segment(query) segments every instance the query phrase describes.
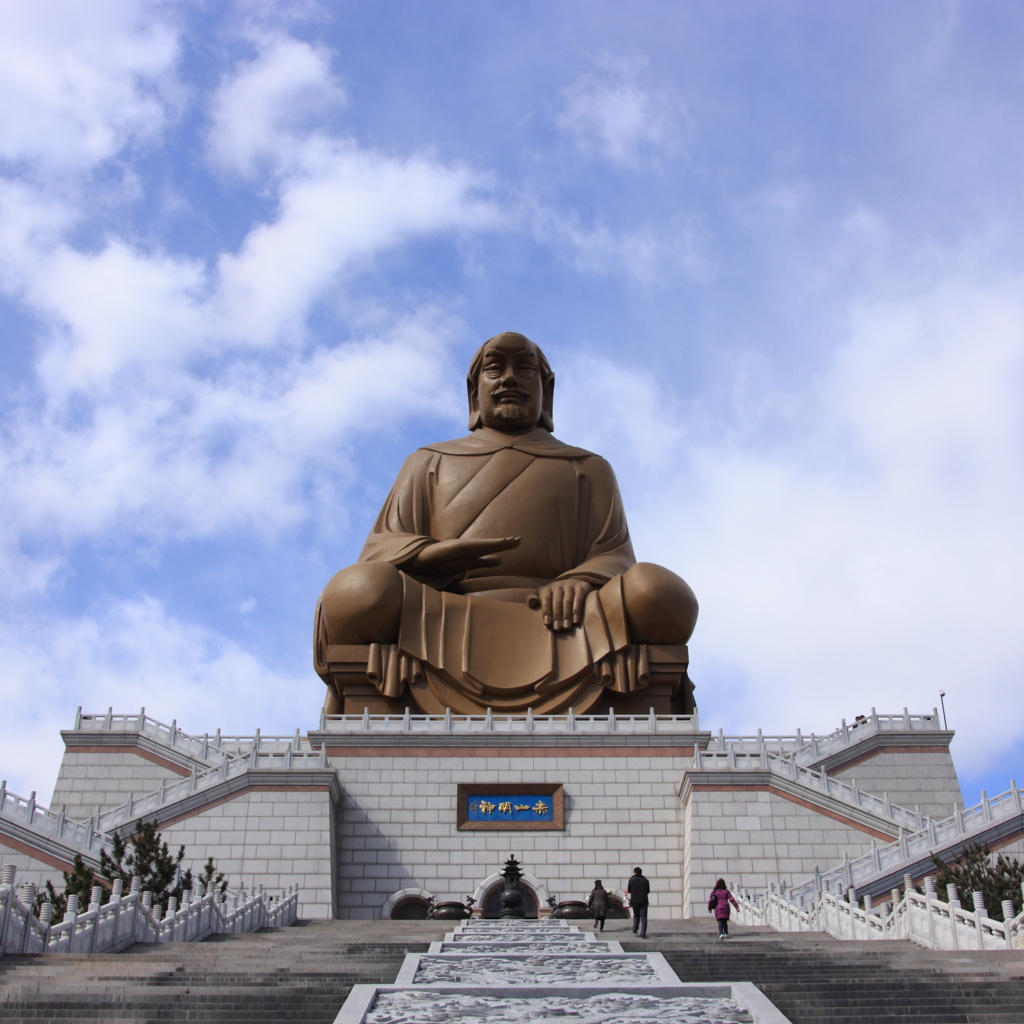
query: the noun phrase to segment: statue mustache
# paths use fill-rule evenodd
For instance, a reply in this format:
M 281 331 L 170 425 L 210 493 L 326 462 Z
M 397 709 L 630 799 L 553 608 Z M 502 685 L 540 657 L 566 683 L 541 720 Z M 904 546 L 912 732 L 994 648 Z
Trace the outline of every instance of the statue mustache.
M 496 412 L 499 417 L 504 419 L 515 420 L 524 418 L 527 414 L 527 410 L 524 404 L 503 404 L 497 406 Z

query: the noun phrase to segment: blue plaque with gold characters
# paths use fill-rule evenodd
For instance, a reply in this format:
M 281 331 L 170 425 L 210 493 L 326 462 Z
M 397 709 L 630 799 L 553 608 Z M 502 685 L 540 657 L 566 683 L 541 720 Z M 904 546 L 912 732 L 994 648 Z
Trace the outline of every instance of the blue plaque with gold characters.
M 469 797 L 467 808 L 467 820 L 478 821 L 512 820 L 517 821 L 553 821 L 553 796 L 527 796 L 498 792 Z
M 458 786 L 458 829 L 463 830 L 551 830 L 564 828 L 563 798 L 562 785 L 557 783 L 505 784 L 462 784 Z

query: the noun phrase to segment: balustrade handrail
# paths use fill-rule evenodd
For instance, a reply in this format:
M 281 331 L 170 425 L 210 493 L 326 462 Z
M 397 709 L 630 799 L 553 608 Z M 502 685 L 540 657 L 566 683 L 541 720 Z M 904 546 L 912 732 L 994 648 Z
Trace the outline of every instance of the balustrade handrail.
M 86 822 L 79 822 L 35 803 L 35 792 L 27 799 L 7 790 L 5 781 L 0 781 L 0 816 L 15 820 L 37 831 L 85 851 L 98 853 L 100 849 L 109 849 L 109 832 L 124 824 L 132 824 L 140 818 L 166 805 L 240 775 L 251 769 L 313 769 L 327 767 L 325 746 L 315 751 L 295 753 L 288 749 L 282 752 L 266 752 L 253 749 L 247 753 L 224 759 L 220 765 L 192 775 L 136 798 L 131 796 L 125 803 L 93 816 Z
M 820 792 L 890 821 L 902 828 L 920 829 L 924 823 L 924 818 L 920 813 L 893 803 L 885 796 L 880 796 L 861 790 L 854 781 L 848 782 L 833 778 L 824 771 L 817 771 L 798 764 L 795 760 L 764 748 L 758 752 L 739 752 L 734 749 L 724 752 L 695 750 L 691 764 L 695 770 L 720 769 L 735 771 L 767 770 L 792 782 Z
M 825 872 L 816 872 L 815 877 L 791 888 L 791 898 L 815 899 L 819 893 L 834 889 L 838 882 L 842 889 L 866 887 L 877 878 L 898 873 L 901 867 L 941 853 L 945 849 L 961 846 L 975 833 L 982 834 L 985 829 L 1024 811 L 1021 793 L 1012 779 L 1010 789 L 990 799 L 983 791 L 981 801 L 970 808 L 955 813 L 937 822 L 928 819 L 924 827 L 908 833 L 902 833 L 898 839 L 880 848 L 873 839 L 871 852 L 852 859 L 846 858 L 843 863 Z
M 844 940 L 910 940 L 929 949 L 955 950 L 962 949 L 999 950 L 1024 948 L 1024 911 L 1004 922 L 989 918 L 983 906 L 973 911 L 961 907 L 958 901 L 943 902 L 931 890 L 922 895 L 911 889 L 904 892 L 900 899 L 880 907 L 860 907 L 836 894 L 825 892 L 808 908 L 793 900 L 792 894 L 770 893 L 753 896 L 749 893 L 733 893 L 739 906 L 738 923 L 746 925 L 767 925 L 778 931 L 819 931 Z
M 872 707 L 870 716 L 860 716 L 849 726 L 844 718 L 839 728 L 830 733 L 820 736 L 813 733 L 805 736 L 800 729 L 789 735 L 763 735 L 760 731 L 755 735 L 726 736 L 721 730 L 711 738 L 707 748 L 708 752 L 727 752 L 734 749 L 738 752 L 758 751 L 766 749 L 801 763 L 811 763 L 861 741 L 873 734 L 897 731 L 912 732 L 940 730 L 940 721 L 936 708 L 929 714 L 910 714 L 905 708 L 902 714 L 879 714 Z
M 126 732 L 144 735 L 162 744 L 181 750 L 191 757 L 217 764 L 226 758 L 249 753 L 254 747 L 261 752 L 283 753 L 288 748 L 294 753 L 309 752 L 313 749 L 307 736 L 301 735 L 298 729 L 292 736 L 263 736 L 258 729 L 254 735 L 225 735 L 218 729 L 214 734 L 192 735 L 178 728 L 176 719 L 169 725 L 147 715 L 144 708 L 133 714 L 114 714 L 111 707 L 105 714 L 83 713 L 79 706 L 74 727 L 76 731 L 97 732 Z
M 321 727 L 333 732 L 365 731 L 368 717 L 369 731 L 456 732 L 503 731 L 522 732 L 607 731 L 610 719 L 615 731 L 699 732 L 698 714 L 617 716 L 609 715 L 504 716 L 500 715 L 461 716 L 443 715 L 324 715 Z M 308 737 L 297 732 L 292 736 L 234 735 L 216 734 L 193 735 L 180 730 L 175 721 L 168 725 L 146 714 L 144 708 L 134 714 L 83 713 L 79 707 L 74 728 L 81 731 L 136 732 L 182 750 L 199 759 L 218 762 L 224 757 L 248 753 L 254 746 L 262 752 L 270 747 L 274 752 L 312 750 Z M 938 730 L 940 721 L 934 708 L 930 714 L 877 714 L 873 707 L 870 716 L 861 716 L 850 726 L 844 720 L 838 729 L 821 736 L 804 734 L 799 730 L 789 735 L 725 736 L 721 730 L 709 741 L 708 752 L 747 752 L 765 749 L 802 763 L 817 759 L 876 732 Z
M 59 841 L 86 851 L 98 851 L 108 845 L 108 839 L 99 833 L 95 825 L 95 818 L 85 823 L 68 818 L 63 812 L 55 812 L 37 803 L 35 790 L 27 799 L 8 790 L 5 781 L 0 781 L 0 817 L 8 818 Z
M 116 888 L 109 902 L 81 913 L 69 910 L 60 924 L 51 924 L 45 908 L 38 917 L 31 902 L 35 895 L 34 886 L 30 888 L 30 901 L 26 902 L 17 894 L 13 881 L 0 885 L 0 953 L 94 953 L 117 952 L 136 942 L 201 941 L 212 934 L 234 934 L 290 925 L 297 919 L 298 889 L 291 885 L 277 897 L 263 892 L 262 887 L 250 894 L 236 892 L 231 900 L 214 892 L 186 900 L 181 907 L 155 910 L 148 906 L 148 894 L 136 890 L 122 897 Z
M 699 731 L 699 715 L 656 715 L 652 712 L 646 715 L 617 715 L 613 710 L 605 715 L 534 715 L 529 711 L 524 715 L 485 714 L 481 715 L 416 715 L 409 713 L 402 715 L 379 715 L 366 712 L 361 715 L 321 715 L 321 730 L 334 733 L 375 732 L 453 733 L 508 732 L 514 733 L 619 732 L 650 733 L 693 733 Z
M 96 817 L 98 831 L 109 832 L 123 824 L 130 823 L 163 806 L 242 774 L 251 769 L 309 769 L 326 767 L 326 747 L 321 747 L 319 751 L 299 753 L 286 750 L 282 753 L 257 751 L 254 747 L 249 753 L 226 759 L 218 766 L 190 776 L 170 785 L 163 784 L 159 789 L 138 798 L 131 798 L 125 803 L 100 814 Z

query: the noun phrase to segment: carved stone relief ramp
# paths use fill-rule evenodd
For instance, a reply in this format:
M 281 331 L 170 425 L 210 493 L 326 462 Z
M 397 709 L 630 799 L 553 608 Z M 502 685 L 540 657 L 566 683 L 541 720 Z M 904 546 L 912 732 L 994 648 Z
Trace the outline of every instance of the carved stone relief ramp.
M 751 983 L 731 982 L 712 984 L 682 982 L 660 953 L 625 953 L 618 942 L 604 941 L 563 920 L 467 920 L 424 953 L 407 955 L 394 985 L 354 985 L 334 1024 L 517 1024 L 555 1024 L 636 1024 L 638 1017 L 664 1024 L 786 1024 L 788 1019 Z

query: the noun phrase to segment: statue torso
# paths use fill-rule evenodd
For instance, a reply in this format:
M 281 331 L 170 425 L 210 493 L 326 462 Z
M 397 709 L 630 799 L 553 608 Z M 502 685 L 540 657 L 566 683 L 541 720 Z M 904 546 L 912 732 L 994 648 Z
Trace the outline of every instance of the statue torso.
M 481 429 L 466 438 L 430 445 L 414 453 L 405 463 L 365 548 L 362 559 L 383 557 L 399 565 L 405 551 L 422 545 L 423 537 L 438 541 L 464 537 L 522 537 L 519 547 L 502 553 L 501 565 L 472 571 L 467 578 L 467 590 L 486 586 L 485 580 L 492 577 L 503 586 L 534 586 L 587 566 L 579 575 L 599 584 L 624 571 L 635 562 L 614 474 L 606 460 L 585 450 L 565 445 L 540 428 L 519 436 Z

